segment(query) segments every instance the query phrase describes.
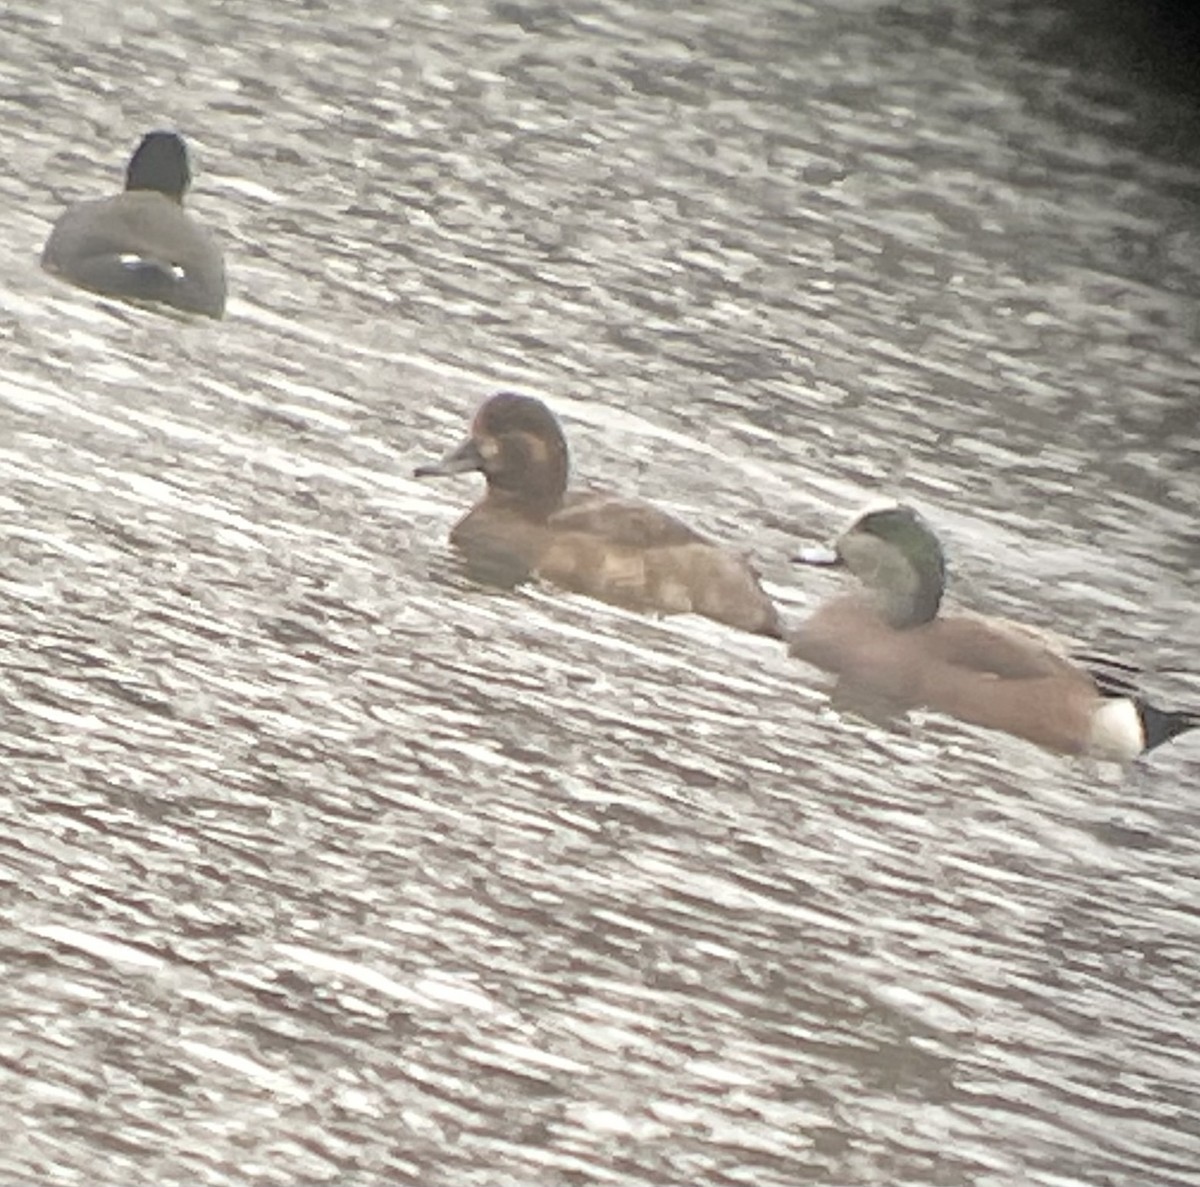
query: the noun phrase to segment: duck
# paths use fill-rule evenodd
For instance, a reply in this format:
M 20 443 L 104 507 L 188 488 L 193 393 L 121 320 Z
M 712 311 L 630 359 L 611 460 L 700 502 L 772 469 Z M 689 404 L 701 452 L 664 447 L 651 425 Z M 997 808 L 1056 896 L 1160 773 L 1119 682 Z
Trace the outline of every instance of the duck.
M 180 134 L 159 130 L 145 134 L 127 165 L 125 187 L 118 195 L 79 202 L 63 212 L 54 225 L 42 253 L 41 264 L 46 271 L 87 290 L 122 299 L 157 302 L 213 318 L 223 317 L 226 300 L 225 266 L 221 250 L 209 232 L 183 208 L 183 197 L 191 182 L 187 148 Z
M 928 522 L 910 505 L 890 503 L 866 509 L 831 547 L 808 548 L 792 559 L 804 564 L 844 566 L 863 587 L 822 604 L 789 638 L 789 655 L 837 677 L 834 698 L 842 704 L 868 704 L 884 717 L 922 708 L 1023 739 L 1060 755 L 1085 756 L 1126 765 L 1200 723 L 1200 714 L 1160 708 L 1139 695 L 1128 675 L 1135 669 L 1121 662 L 1082 662 L 1062 640 L 1019 622 L 964 612 L 940 613 L 948 572 L 942 544 Z
M 473 577 L 489 584 L 512 587 L 531 579 L 637 611 L 666 615 L 693 613 L 740 630 L 781 640 L 783 636 L 779 612 L 760 584 L 758 574 L 743 556 L 716 544 L 680 520 L 649 503 L 598 490 L 568 490 L 569 462 L 566 438 L 554 413 L 540 399 L 513 392 L 500 392 L 485 400 L 475 413 L 467 438 L 438 462 L 418 466 L 417 477 L 442 476 L 478 471 L 487 479 L 485 496 L 454 526 L 450 538 Z

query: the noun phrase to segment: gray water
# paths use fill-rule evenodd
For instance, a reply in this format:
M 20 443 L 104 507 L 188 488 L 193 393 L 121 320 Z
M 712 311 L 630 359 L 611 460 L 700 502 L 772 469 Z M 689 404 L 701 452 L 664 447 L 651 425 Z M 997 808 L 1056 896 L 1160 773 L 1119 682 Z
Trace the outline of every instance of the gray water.
M 0 1182 L 55 1184 L 967 1184 L 991 1187 L 1200 1183 L 1200 740 L 1181 738 L 1132 779 L 931 716 L 889 731 L 832 714 L 818 678 L 772 644 L 693 619 L 655 621 L 545 589 L 498 595 L 465 582 L 445 541 L 477 482 L 416 483 L 411 469 L 457 441 L 476 402 L 501 385 L 543 394 L 565 420 L 579 480 L 643 495 L 754 555 L 792 622 L 841 584 L 787 565 L 795 546 L 825 539 L 868 497 L 901 496 L 918 503 L 946 538 L 959 604 L 1017 615 L 1142 663 L 1159 699 L 1200 708 L 1198 331 L 1200 174 L 1195 103 L 1122 63 L 1121 42 L 1065 5 L 820 3 L 416 2 L 56 4 L 14 0 L 0 11 L 0 199 L 7 221 L 0 247 Z M 66 288 L 35 266 L 50 224 L 65 203 L 113 189 L 142 131 L 177 125 L 194 149 L 194 210 L 227 245 L 232 302 L 216 325 L 124 306 Z

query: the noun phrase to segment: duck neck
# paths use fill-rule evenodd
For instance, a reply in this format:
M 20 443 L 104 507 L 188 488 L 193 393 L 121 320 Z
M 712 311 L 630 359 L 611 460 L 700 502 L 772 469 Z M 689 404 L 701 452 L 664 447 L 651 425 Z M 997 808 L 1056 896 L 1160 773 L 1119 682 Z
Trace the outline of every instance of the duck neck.
M 563 505 L 566 482 L 564 473 L 560 479 L 553 475 L 526 473 L 519 485 L 510 486 L 503 481 L 491 480 L 488 484 L 488 497 L 492 502 L 529 520 L 546 520 Z
M 520 490 L 508 489 L 492 485 L 487 496 L 492 504 L 528 519 L 541 520 L 547 519 L 562 506 L 563 498 L 562 492 L 547 491 L 537 492 L 526 489 Z
M 936 618 L 944 590 L 942 574 L 931 572 L 922 573 L 905 562 L 890 573 L 880 575 L 881 579 L 871 584 L 871 596 L 876 609 L 882 619 L 895 629 L 905 630 L 926 624 Z

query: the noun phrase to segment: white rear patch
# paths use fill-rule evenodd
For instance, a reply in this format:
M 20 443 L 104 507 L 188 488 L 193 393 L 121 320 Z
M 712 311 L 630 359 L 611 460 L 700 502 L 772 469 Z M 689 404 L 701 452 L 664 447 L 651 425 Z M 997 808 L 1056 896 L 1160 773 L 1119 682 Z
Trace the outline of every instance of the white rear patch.
M 185 277 L 185 272 L 182 266 L 176 264 L 172 264 L 165 268 L 158 262 L 135 253 L 124 253 L 117 256 L 118 260 L 123 267 L 131 271 L 155 270 L 164 272 L 177 281 L 182 281 Z
M 1140 716 L 1136 705 L 1129 697 L 1106 699 L 1093 714 L 1088 746 L 1088 753 L 1096 757 L 1123 763 L 1132 762 L 1145 748 L 1145 736 Z

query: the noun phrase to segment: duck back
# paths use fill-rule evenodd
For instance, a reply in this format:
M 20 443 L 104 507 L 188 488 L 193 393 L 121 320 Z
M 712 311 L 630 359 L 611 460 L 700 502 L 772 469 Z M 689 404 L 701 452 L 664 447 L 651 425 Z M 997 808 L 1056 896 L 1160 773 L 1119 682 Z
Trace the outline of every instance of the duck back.
M 223 315 L 226 297 L 225 270 L 221 252 L 208 232 L 177 202 L 155 191 L 126 191 L 113 197 L 82 202 L 65 211 L 53 228 L 42 255 L 42 267 L 86 289 L 109 296 L 162 302 L 186 311 L 218 318 Z
M 762 589 L 757 575 L 745 558 L 715 544 L 679 520 L 649 504 L 600 492 L 571 492 L 560 511 L 550 517 L 537 568 L 539 576 L 562 587 L 632 609 L 665 614 L 694 613 L 752 633 L 782 637 L 778 611 Z
M 838 676 L 842 698 L 852 700 L 857 692 L 888 704 L 896 714 L 915 708 L 931 709 L 975 725 L 1007 732 L 1059 753 L 1076 754 L 1087 751 L 1093 716 L 1101 698 L 1092 678 L 1037 635 L 1013 625 L 973 615 L 949 615 L 909 629 L 895 629 L 881 619 L 864 597 L 851 594 L 824 605 L 804 624 L 791 640 L 790 654 Z

